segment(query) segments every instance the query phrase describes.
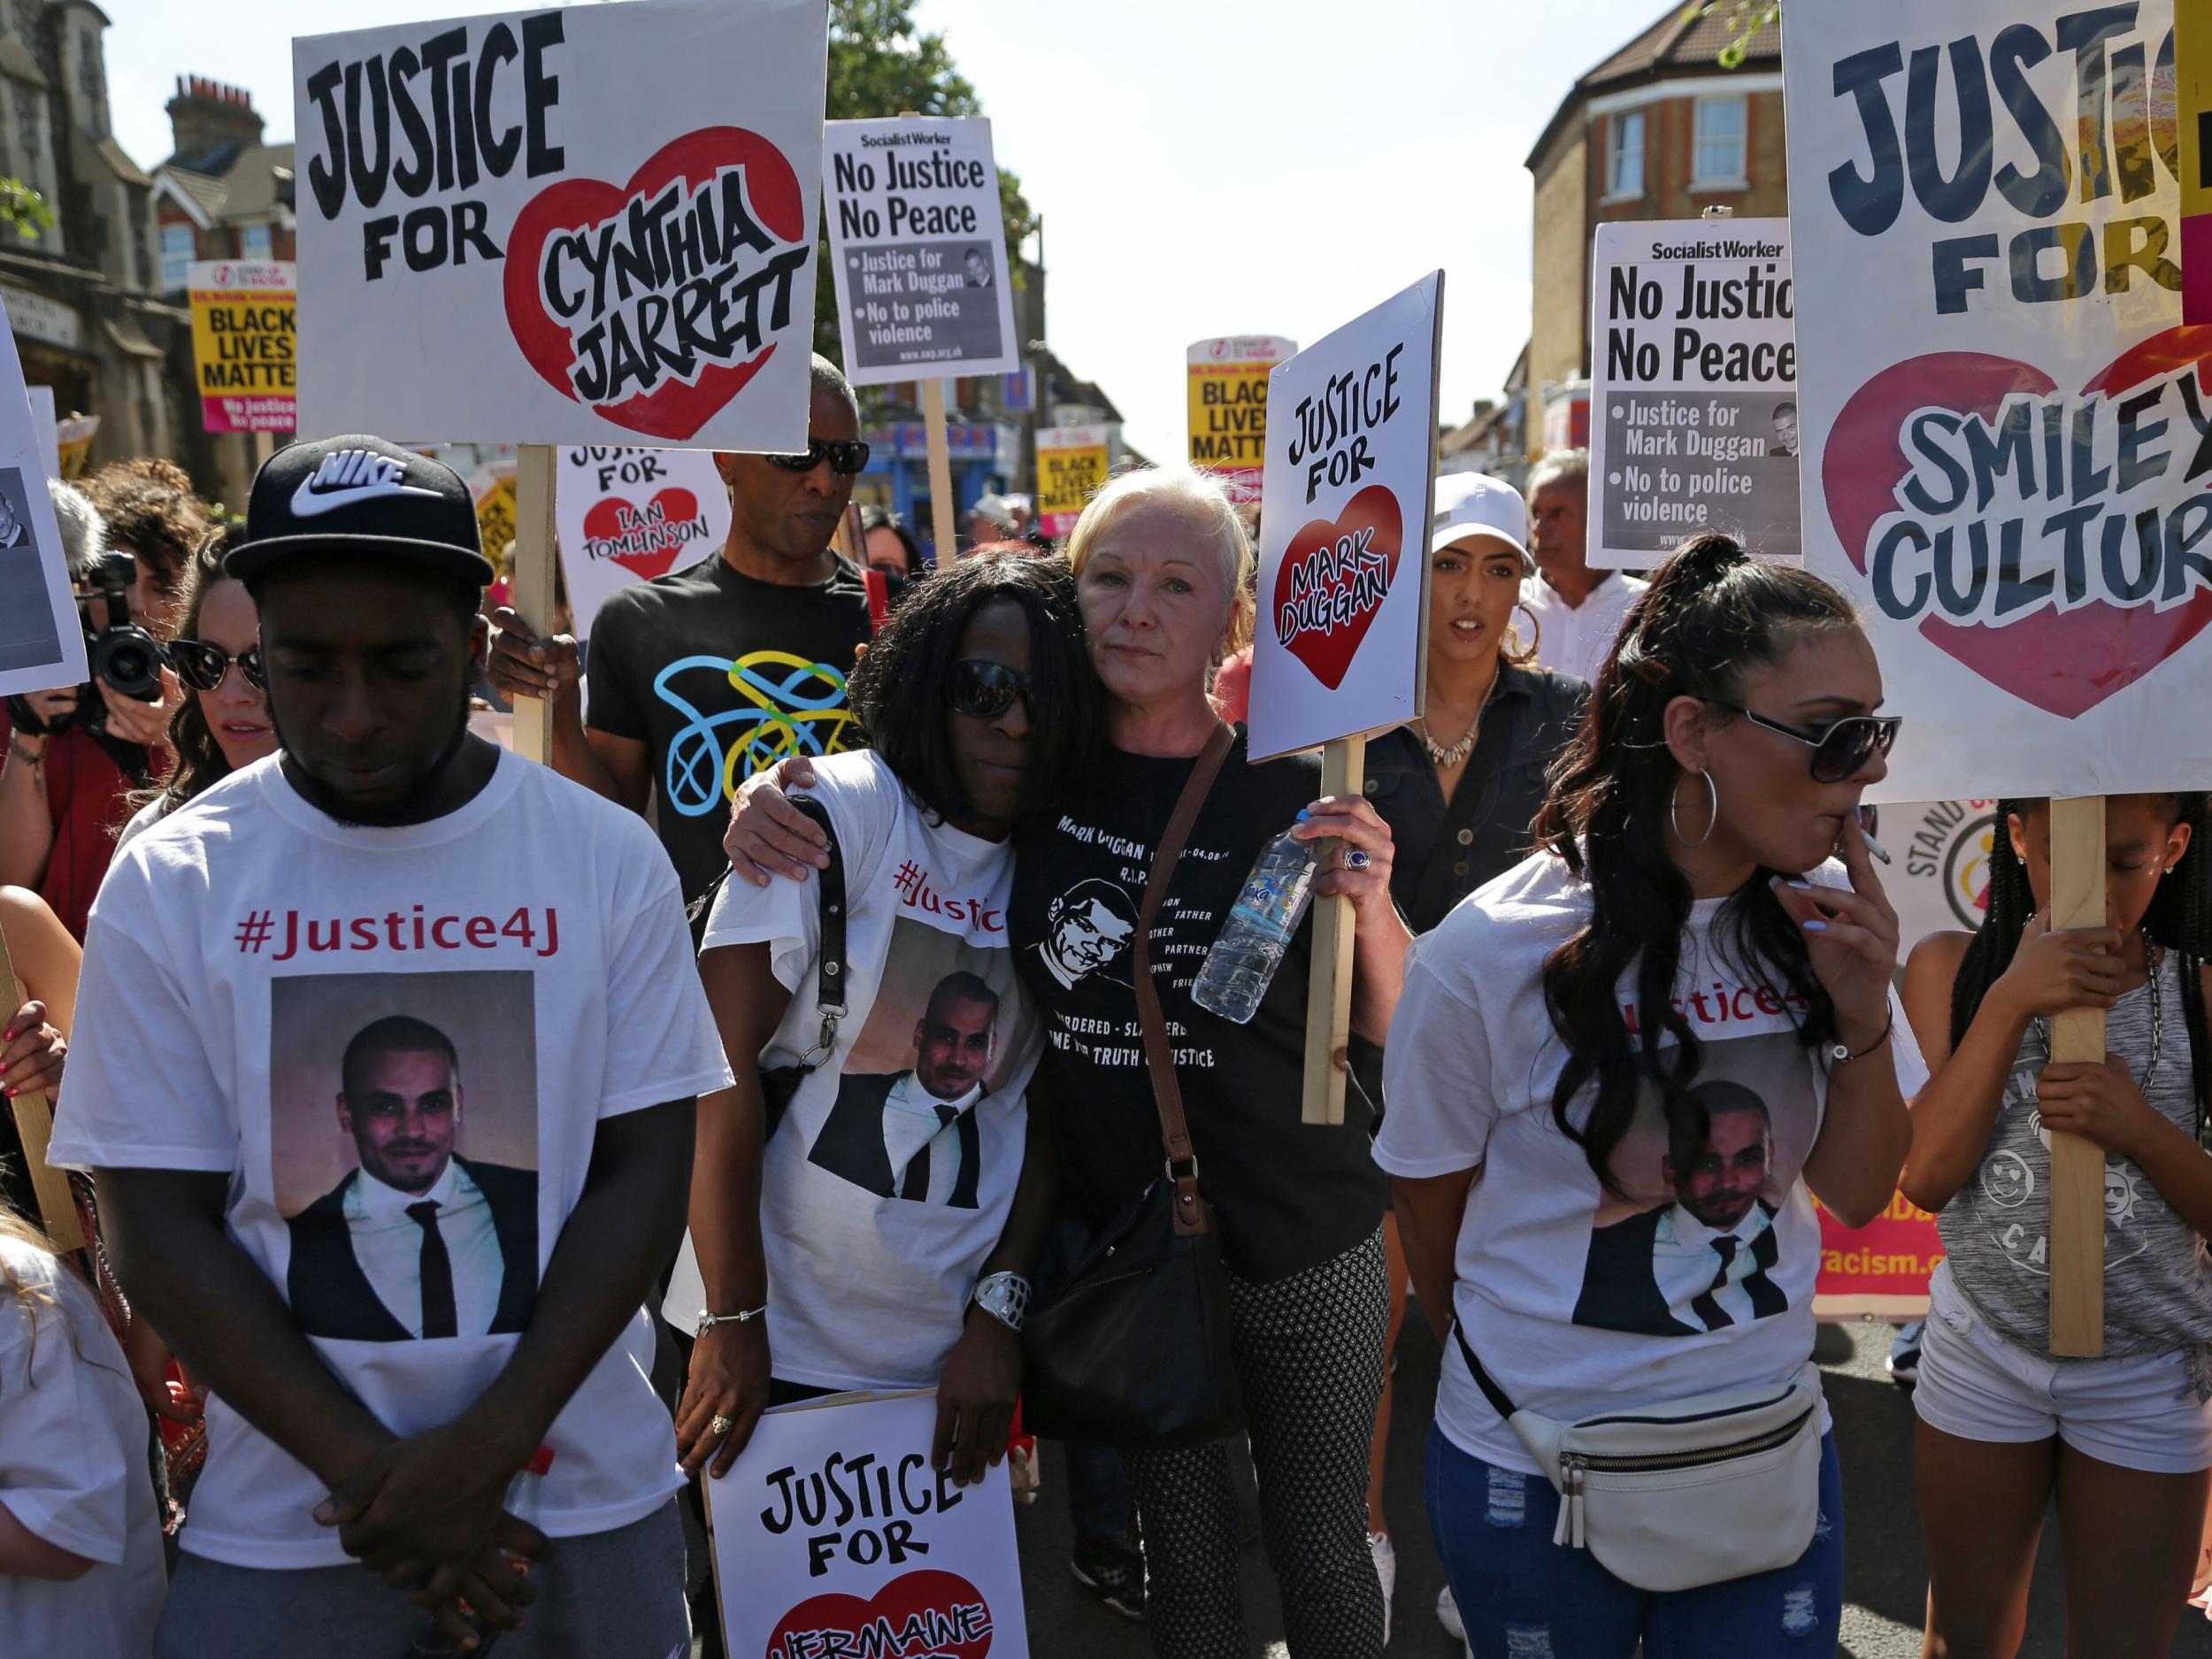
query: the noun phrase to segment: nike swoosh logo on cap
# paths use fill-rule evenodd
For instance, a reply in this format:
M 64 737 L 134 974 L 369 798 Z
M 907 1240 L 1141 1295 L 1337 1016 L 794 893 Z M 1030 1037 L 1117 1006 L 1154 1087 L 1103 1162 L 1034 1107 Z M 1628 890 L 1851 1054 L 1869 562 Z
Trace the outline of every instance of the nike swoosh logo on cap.
M 367 450 L 350 449 L 328 454 L 296 490 L 289 505 L 296 517 L 313 517 L 366 500 L 393 495 L 441 496 L 439 490 L 403 483 L 403 463 Z

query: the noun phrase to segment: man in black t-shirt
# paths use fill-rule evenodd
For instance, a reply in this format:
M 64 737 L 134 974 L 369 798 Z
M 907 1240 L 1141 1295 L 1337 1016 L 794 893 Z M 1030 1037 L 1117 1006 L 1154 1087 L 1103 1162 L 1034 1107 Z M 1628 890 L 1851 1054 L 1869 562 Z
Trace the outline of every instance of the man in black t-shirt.
M 857 649 L 873 633 L 869 592 L 862 573 L 830 547 L 865 456 L 853 390 L 833 363 L 814 357 L 808 450 L 803 457 L 718 454 L 716 465 L 732 489 L 733 525 L 721 557 L 620 591 L 603 605 L 590 632 L 588 710 L 580 694 L 577 642 L 565 636 L 540 641 L 511 609 L 496 611 L 490 678 L 505 695 L 551 696 L 554 721 L 552 763 L 559 772 L 642 813 L 653 799 L 658 835 L 677 870 L 687 902 L 698 897 L 726 864 L 720 844 L 729 797 L 754 771 L 792 755 L 820 756 L 862 745 L 845 689 Z

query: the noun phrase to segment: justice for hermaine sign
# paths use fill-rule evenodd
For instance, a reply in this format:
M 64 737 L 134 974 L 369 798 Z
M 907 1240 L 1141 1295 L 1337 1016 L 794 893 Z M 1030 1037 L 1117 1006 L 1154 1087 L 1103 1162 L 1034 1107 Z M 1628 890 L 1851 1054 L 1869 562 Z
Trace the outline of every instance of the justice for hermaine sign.
M 1858 0 L 1801 9 L 1785 36 L 1807 562 L 1860 603 L 1880 657 L 1891 708 L 1907 718 L 1880 798 L 1900 801 L 2200 787 L 2212 774 L 2212 721 L 2200 718 L 2212 673 L 2212 329 L 2182 326 L 2172 0 L 2083 8 L 2034 0 Z

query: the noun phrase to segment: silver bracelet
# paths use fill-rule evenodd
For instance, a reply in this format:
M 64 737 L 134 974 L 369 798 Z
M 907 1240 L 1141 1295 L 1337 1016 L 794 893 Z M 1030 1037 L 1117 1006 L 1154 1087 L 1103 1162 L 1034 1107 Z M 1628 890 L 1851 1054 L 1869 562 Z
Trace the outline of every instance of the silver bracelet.
M 704 1310 L 700 1311 L 695 1329 L 695 1336 L 702 1338 L 716 1326 L 724 1324 L 744 1324 L 764 1316 L 767 1310 L 767 1305 L 764 1304 L 757 1308 L 728 1314 L 715 1314 Z
M 972 1294 L 971 1302 L 1016 1333 L 1022 1330 L 1031 1294 L 1031 1285 L 1025 1277 L 1007 1271 L 984 1276 Z

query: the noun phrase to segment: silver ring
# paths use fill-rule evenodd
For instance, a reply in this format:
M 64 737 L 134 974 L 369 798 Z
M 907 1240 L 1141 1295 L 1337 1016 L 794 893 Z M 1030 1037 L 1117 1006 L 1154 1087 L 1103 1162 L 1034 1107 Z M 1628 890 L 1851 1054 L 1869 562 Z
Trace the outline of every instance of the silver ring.
M 1368 868 L 1371 862 L 1371 856 L 1363 849 L 1355 847 L 1347 849 L 1343 856 L 1343 866 L 1349 870 L 1363 870 Z
M 718 1436 L 726 1435 L 733 1425 L 733 1420 L 725 1416 L 718 1414 L 711 1418 L 709 1426 L 710 1432 Z

